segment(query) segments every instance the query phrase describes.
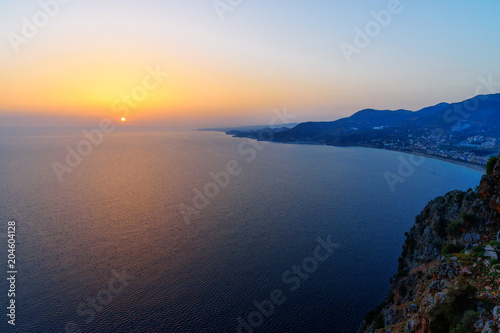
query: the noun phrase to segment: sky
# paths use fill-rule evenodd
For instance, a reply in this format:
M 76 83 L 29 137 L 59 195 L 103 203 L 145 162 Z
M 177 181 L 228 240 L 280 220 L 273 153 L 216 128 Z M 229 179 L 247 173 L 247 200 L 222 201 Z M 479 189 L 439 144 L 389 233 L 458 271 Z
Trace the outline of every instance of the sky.
M 14 1 L 0 0 L 0 126 L 93 126 L 106 117 L 118 122 L 123 117 L 132 126 L 205 127 L 266 124 L 274 117 L 273 110 L 286 108 L 288 113 L 296 115 L 293 122 L 335 120 L 365 108 L 415 110 L 442 102 L 456 102 L 474 96 L 480 78 L 492 76 L 496 83 L 500 80 L 499 56 L 500 52 L 500 2 L 496 0 L 473 1 L 453 0 L 360 0 L 356 1 L 266 0 L 106 0 L 68 0 Z

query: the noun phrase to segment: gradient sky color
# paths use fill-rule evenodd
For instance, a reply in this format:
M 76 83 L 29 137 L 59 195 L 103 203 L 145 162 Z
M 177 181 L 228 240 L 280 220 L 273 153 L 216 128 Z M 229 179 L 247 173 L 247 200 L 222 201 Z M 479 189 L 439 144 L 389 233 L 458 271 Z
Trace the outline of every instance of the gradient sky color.
M 22 36 L 23 18 L 31 20 L 41 9 L 38 1 L 0 1 L 0 126 L 63 125 L 89 126 L 106 116 L 119 121 L 121 114 L 113 110 L 113 102 L 142 83 L 149 67 L 160 67 L 170 74 L 158 87 L 149 91 L 147 97 L 128 112 L 127 121 L 132 125 L 144 125 L 190 127 L 265 124 L 273 117 L 272 109 L 285 107 L 297 116 L 296 121 L 319 120 L 334 120 L 364 108 L 395 109 L 417 109 L 444 101 L 449 102 L 459 101 L 473 96 L 480 76 L 500 79 L 500 19 L 500 1 L 494 0 L 477 2 L 458 0 L 400 0 L 402 12 L 392 16 L 391 21 L 348 64 L 340 48 L 342 42 L 353 44 L 356 26 L 362 29 L 373 19 L 371 12 L 386 9 L 390 0 L 330 1 L 283 0 L 244 0 L 221 21 L 211 0 L 146 0 L 72 1 L 60 6 L 59 12 L 16 52 L 7 37 L 11 32 Z

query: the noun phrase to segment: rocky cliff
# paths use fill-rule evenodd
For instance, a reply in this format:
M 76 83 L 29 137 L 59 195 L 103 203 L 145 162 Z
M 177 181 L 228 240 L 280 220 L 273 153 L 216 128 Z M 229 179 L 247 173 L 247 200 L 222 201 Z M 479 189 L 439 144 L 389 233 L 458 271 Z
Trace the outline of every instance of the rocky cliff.
M 407 234 L 397 272 L 391 280 L 391 288 L 383 303 L 367 315 L 359 331 L 364 332 L 483 332 L 498 332 L 500 328 L 500 265 L 498 259 L 500 247 L 500 156 L 491 160 L 487 169 L 488 174 L 483 176 L 479 186 L 474 190 L 450 192 L 444 196 L 432 200 L 416 218 L 414 226 Z

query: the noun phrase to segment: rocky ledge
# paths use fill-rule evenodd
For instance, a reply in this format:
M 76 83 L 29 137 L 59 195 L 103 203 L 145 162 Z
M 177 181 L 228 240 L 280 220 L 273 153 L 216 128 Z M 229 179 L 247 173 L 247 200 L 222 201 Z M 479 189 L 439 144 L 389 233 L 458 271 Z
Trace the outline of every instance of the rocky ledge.
M 500 157 L 491 159 L 487 167 L 487 174 L 482 177 L 480 184 L 475 190 L 470 189 L 466 192 L 454 191 L 432 200 L 416 218 L 414 226 L 408 233 L 399 262 L 398 270 L 391 280 L 391 288 L 384 301 L 374 310 L 367 314 L 359 332 L 440 332 L 480 332 L 485 333 L 498 332 L 500 328 L 500 264 L 498 258 L 500 246 Z

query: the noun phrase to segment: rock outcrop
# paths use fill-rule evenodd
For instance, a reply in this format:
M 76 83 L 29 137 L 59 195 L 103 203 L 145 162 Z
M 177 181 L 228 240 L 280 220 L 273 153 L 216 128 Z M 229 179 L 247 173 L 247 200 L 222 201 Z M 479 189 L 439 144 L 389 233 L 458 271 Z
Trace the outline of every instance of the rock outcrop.
M 432 200 L 416 218 L 414 226 L 408 233 L 399 262 L 398 270 L 391 280 L 391 288 L 384 302 L 366 316 L 359 332 L 406 332 L 410 333 L 437 332 L 497 332 L 500 328 L 500 265 L 497 258 L 500 253 L 500 178 L 500 155 L 496 163 L 482 179 L 476 190 L 454 191 Z

